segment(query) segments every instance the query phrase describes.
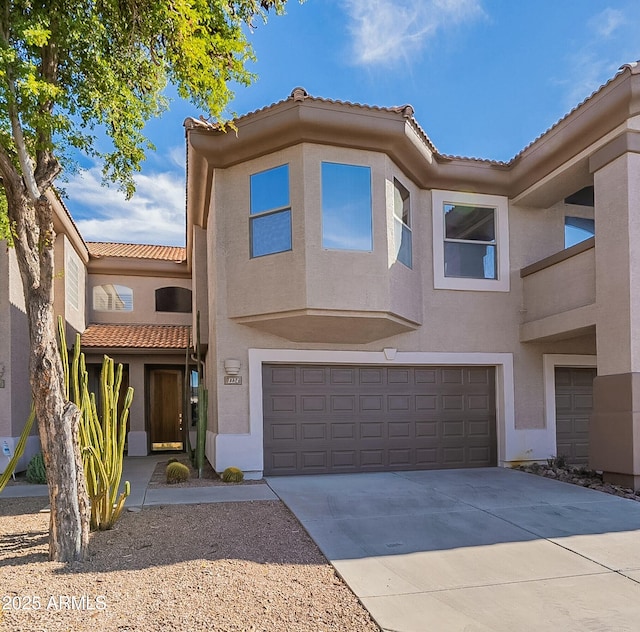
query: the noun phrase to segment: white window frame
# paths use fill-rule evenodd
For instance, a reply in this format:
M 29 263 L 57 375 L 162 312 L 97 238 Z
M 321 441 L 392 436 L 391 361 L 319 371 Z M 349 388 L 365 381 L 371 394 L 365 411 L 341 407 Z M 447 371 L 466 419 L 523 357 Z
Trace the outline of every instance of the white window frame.
M 508 199 L 503 196 L 459 192 L 454 191 L 432 190 L 433 252 L 434 289 L 506 292 L 510 292 L 509 234 L 508 221 Z M 495 209 L 494 215 L 496 236 L 496 279 L 480 279 L 449 277 L 445 276 L 444 246 L 445 240 L 445 223 L 444 208 L 445 204 L 489 207 Z

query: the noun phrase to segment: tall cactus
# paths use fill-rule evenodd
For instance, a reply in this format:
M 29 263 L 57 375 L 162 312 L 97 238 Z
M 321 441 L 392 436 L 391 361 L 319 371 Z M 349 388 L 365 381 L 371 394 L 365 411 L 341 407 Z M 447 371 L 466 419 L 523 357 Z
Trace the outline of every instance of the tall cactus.
M 122 411 L 118 419 L 118 403 L 123 371 L 123 364 L 114 365 L 113 359 L 104 355 L 100 379 L 102 414 L 98 415 L 95 394 L 89 392 L 89 380 L 85 362 L 85 357 L 80 348 L 80 335 L 77 333 L 71 363 L 68 357 L 63 319 L 59 318 L 58 325 L 64 372 L 66 396 L 77 405 L 81 412 L 80 434 L 80 444 L 91 507 L 91 530 L 106 530 L 112 528 L 122 513 L 126 499 L 130 493 L 130 483 L 126 481 L 124 491 L 118 495 L 122 472 L 127 420 L 133 397 L 133 390 L 130 386 L 126 392 Z

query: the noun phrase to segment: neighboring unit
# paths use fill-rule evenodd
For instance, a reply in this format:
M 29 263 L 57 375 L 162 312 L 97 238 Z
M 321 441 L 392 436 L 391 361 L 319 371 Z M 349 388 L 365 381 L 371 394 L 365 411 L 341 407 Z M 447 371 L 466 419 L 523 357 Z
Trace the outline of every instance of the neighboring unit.
M 86 356 L 91 389 L 95 392 L 100 407 L 99 376 L 103 355 L 107 354 L 124 365 L 122 398 L 128 385 L 135 388 L 128 426 L 127 447 L 130 456 L 146 455 L 153 450 L 185 450 L 192 413 L 192 363 L 186 351 L 191 345 L 190 335 L 192 320 L 191 278 L 187 268 L 184 248 L 174 247 L 85 242 L 60 199 L 52 195 L 56 236 L 54 251 L 54 310 L 65 319 L 68 346 L 74 345 L 76 332 L 82 333 L 82 348 Z M 14 250 L 0 241 L 0 335 L 5 342 L 0 353 L 0 441 L 12 455 L 30 410 L 28 373 L 29 342 L 22 287 Z M 35 427 L 17 471 L 24 470 L 31 456 L 40 450 Z M 7 464 L 0 462 L 0 472 Z

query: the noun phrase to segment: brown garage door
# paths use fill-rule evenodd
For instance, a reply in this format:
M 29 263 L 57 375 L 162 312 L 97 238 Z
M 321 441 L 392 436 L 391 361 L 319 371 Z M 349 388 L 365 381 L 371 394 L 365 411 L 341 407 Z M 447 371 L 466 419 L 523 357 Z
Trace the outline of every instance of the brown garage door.
M 392 367 L 292 365 L 263 365 L 263 389 L 265 474 L 305 474 L 495 466 L 497 461 L 495 406 L 495 371 L 493 367 Z
M 555 372 L 556 404 L 556 427 L 557 455 L 566 457 L 567 462 L 574 464 L 587 464 L 589 452 L 589 419 L 592 412 L 593 402 L 593 381 L 596 375 L 596 368 L 582 368 L 556 367 Z

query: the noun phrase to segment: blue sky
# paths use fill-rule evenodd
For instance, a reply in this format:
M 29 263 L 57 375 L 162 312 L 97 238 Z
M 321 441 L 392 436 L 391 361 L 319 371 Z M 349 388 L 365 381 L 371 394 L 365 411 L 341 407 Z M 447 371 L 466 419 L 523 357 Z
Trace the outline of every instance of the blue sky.
M 271 16 L 267 24 L 259 23 L 250 36 L 258 61 L 250 67 L 259 77 L 249 88 L 238 87 L 229 113 L 244 114 L 286 98 L 297 85 L 316 96 L 382 106 L 412 104 L 418 121 L 441 153 L 501 160 L 508 160 L 613 76 L 622 64 L 640 59 L 640 13 L 636 0 L 320 0 L 289 0 L 286 16 Z M 67 192 L 67 204 L 86 240 L 183 245 L 185 240 L 184 143 L 183 119 L 202 114 L 187 103 L 175 99 L 168 113 L 148 125 L 147 133 L 158 149 L 148 156 L 137 182 L 137 194 L 128 202 L 115 187 L 100 187 L 100 166 L 88 164 L 88 169 L 60 184 Z

